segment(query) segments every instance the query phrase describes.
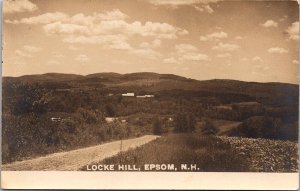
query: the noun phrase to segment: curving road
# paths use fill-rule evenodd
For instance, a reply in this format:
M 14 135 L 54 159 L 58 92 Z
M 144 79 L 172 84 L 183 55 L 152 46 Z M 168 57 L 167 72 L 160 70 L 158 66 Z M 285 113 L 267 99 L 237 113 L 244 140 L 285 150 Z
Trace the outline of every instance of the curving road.
M 107 143 L 95 146 L 74 150 L 66 152 L 62 152 L 51 154 L 41 157 L 33 159 L 21 161 L 14 162 L 9 164 L 2 165 L 2 171 L 76 171 L 81 167 L 88 164 L 99 161 L 117 154 L 120 150 L 120 145 L 121 141 L 116 141 Z M 126 151 L 130 148 L 134 148 L 140 146 L 149 142 L 159 137 L 154 135 L 147 135 L 142 137 L 125 140 L 123 140 L 122 147 L 122 151 Z

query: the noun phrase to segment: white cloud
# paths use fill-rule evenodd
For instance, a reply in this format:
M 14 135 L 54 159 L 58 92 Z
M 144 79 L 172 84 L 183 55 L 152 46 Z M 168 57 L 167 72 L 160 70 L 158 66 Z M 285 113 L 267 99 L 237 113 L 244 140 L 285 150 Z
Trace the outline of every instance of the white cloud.
M 24 50 L 30 53 L 36 53 L 41 51 L 42 49 L 38 47 L 28 45 L 24 45 L 23 48 Z
M 163 60 L 163 63 L 168 64 L 177 64 L 180 62 L 178 60 L 173 57 L 169 57 L 171 58 L 167 58 Z
M 195 53 L 193 52 L 191 53 L 187 53 L 183 55 L 178 59 L 182 60 L 195 61 L 208 61 L 210 60 L 208 55 L 203 54 L 199 53 Z
M 178 60 L 182 61 L 186 60 L 191 61 L 209 61 L 210 59 L 208 55 L 201 53 L 198 50 L 198 48 L 190 44 L 179 44 L 175 46 L 175 47 L 177 54 Z
M 197 51 L 198 49 L 198 48 L 190 44 L 179 44 L 175 46 L 175 50 L 176 49 L 178 53 L 184 53 L 192 51 Z
M 289 27 L 288 28 L 286 31 L 289 35 L 289 39 L 292 40 L 299 40 L 299 22 L 293 22 L 295 23 L 291 23 L 293 24 Z
M 241 47 L 235 44 L 224 43 L 220 42 L 217 46 L 212 47 L 213 50 L 224 51 L 234 51 L 240 48 Z
M 145 49 L 134 49 L 129 52 L 130 53 L 141 57 L 145 57 L 151 59 L 157 59 L 161 57 L 162 55 L 158 52 L 151 49 L 147 49 L 149 48 Z
M 95 13 L 92 15 L 85 16 L 82 12 L 71 17 L 68 15 L 64 13 L 60 12 L 47 13 L 32 17 L 27 18 L 23 18 L 20 20 L 16 20 L 10 21 L 12 20 L 6 20 L 5 22 L 13 24 L 48 24 L 54 22 L 64 22 L 72 24 L 83 25 L 89 25 L 99 21 L 103 21 L 124 20 L 130 17 L 128 17 L 128 16 L 117 9 L 115 9 L 111 11 L 107 11 L 103 13 Z
M 124 20 L 129 17 L 120 11 L 120 10 L 116 9 L 111 11 L 107 11 L 103 13 L 95 13 L 92 15 L 88 15 L 86 16 L 81 13 L 75 15 L 71 17 L 64 13 L 59 12 L 51 13 L 47 13 L 33 17 L 25 18 L 20 19 L 22 20 L 6 20 L 5 22 L 13 24 L 44 24 L 43 28 L 47 34 L 72 34 L 77 33 L 84 34 L 90 36 L 96 35 L 115 34 L 125 34 L 130 36 L 137 35 L 148 37 L 154 37 L 162 39 L 174 39 L 181 35 L 185 35 L 188 34 L 188 31 L 174 26 L 167 23 L 154 22 L 148 21 L 144 23 L 137 21 L 130 23 Z
M 149 3 L 153 4 L 158 6 L 159 5 L 179 6 L 186 5 L 200 4 L 204 4 L 215 3 L 221 0 L 148 0 Z
M 36 10 L 39 8 L 36 5 L 28 0 L 3 0 L 3 12 L 4 14 L 9 13 L 14 13 L 31 12 Z
M 53 56 L 56 58 L 63 58 L 64 56 L 64 55 L 58 52 L 52 52 Z
M 55 23 L 48 24 L 43 27 L 43 28 L 47 34 L 60 34 L 58 33 L 67 34 L 75 34 L 73 33 L 85 34 L 89 33 L 89 29 L 85 26 L 74 24 L 67 24 L 59 22 L 55 22 Z
M 54 22 L 62 21 L 66 21 L 70 18 L 69 17 L 67 14 L 59 12 L 56 12 L 52 13 L 47 13 L 32 17 L 27 18 L 23 18 L 20 20 L 12 20 L 14 21 L 9 20 L 5 20 L 6 23 L 17 24 L 48 24 Z
M 271 47 L 273 48 L 269 48 L 268 51 L 270 53 L 278 53 L 279 54 L 288 53 L 288 50 L 284 49 L 285 48 L 275 47 Z
M 278 25 L 278 23 L 272 20 L 268 20 L 264 23 L 260 25 L 267 28 L 270 27 L 277 27 Z
M 156 48 L 161 46 L 161 40 L 159 39 L 154 39 L 151 43 L 147 42 L 143 42 L 139 44 L 141 45 L 138 45 L 143 48 Z
M 194 8 L 198 11 L 202 12 L 206 11 L 207 13 L 211 14 L 215 11 L 208 5 L 206 5 L 196 6 L 195 4 Z
M 217 40 L 225 38 L 229 37 L 228 36 L 228 34 L 222 31 L 220 32 L 215 32 L 204 36 L 200 36 L 200 41 L 206 41 Z
M 263 62 L 262 58 L 261 58 L 257 56 L 256 56 L 252 58 L 252 61 L 257 62 Z
M 299 61 L 297 60 L 293 60 L 292 63 L 295 64 L 299 64 Z
M 30 58 L 31 56 L 32 58 L 32 55 L 21 50 L 16 50 L 15 53 L 17 56 Z
M 35 54 L 41 51 L 42 50 L 41 48 L 29 45 L 24 45 L 21 50 L 17 49 L 15 52 L 16 55 L 20 57 L 24 57 L 29 58 L 33 57 L 33 54 Z
M 222 58 L 229 58 L 233 56 L 229 53 L 225 53 L 223 54 L 219 54 L 215 57 Z
M 75 57 L 76 62 L 77 61 L 82 62 L 88 62 L 91 60 L 86 56 L 88 55 L 82 54 L 78 55 Z
M 244 39 L 244 37 L 238 36 L 235 37 L 236 40 L 240 40 Z
M 104 48 L 110 49 L 121 50 L 129 50 L 133 49 L 130 44 L 125 41 L 119 41 L 121 42 L 117 42 L 105 45 Z
M 278 20 L 281 22 L 285 21 L 288 17 L 289 16 L 285 15 L 283 17 Z
M 97 17 L 101 20 L 124 20 L 128 18 L 129 18 L 129 17 L 118 9 L 115 9 L 111 11 L 107 11 L 103 13 L 98 14 Z
M 270 67 L 268 66 L 263 66 L 259 64 L 255 65 L 255 67 L 256 69 L 266 71 L 270 69 Z

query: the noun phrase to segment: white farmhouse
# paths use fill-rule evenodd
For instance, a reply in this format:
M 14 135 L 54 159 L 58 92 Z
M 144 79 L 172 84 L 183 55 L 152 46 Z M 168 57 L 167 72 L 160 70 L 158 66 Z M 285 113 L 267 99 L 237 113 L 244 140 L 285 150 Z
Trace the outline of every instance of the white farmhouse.
M 136 95 L 133 93 L 125 93 L 127 94 L 122 94 L 123 97 L 134 97 Z

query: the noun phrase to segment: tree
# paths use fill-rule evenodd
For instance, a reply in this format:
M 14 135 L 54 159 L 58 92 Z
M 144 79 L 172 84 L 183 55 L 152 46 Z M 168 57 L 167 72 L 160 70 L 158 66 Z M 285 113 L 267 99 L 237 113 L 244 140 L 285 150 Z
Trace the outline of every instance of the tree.
M 212 120 L 206 119 L 205 118 L 205 122 L 203 127 L 202 128 L 201 132 L 205 135 L 215 135 L 217 134 L 219 130 L 211 121 Z
M 157 116 L 154 120 L 153 125 L 153 134 L 157 135 L 161 135 L 162 133 L 162 126 L 161 122 Z
M 189 133 L 194 132 L 196 124 L 197 123 L 196 118 L 193 114 L 185 112 L 178 112 L 175 118 L 175 127 L 174 131 L 177 132 L 182 132 Z

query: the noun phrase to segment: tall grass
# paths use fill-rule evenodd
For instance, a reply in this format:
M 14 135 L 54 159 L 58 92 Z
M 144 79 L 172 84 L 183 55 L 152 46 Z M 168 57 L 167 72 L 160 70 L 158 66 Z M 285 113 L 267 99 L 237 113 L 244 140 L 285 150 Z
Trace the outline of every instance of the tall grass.
M 178 167 L 182 164 L 196 164 L 200 171 L 222 172 L 227 171 L 248 171 L 249 169 L 247 159 L 237 153 L 234 153 L 229 144 L 225 143 L 218 138 L 213 136 L 201 136 L 197 134 L 171 134 L 164 137 L 162 137 L 136 149 L 125 152 L 99 162 L 96 164 L 116 164 L 114 165 L 122 164 L 135 165 L 139 168 L 143 169 L 144 164 L 173 164 Z M 85 170 L 86 166 L 81 169 Z

